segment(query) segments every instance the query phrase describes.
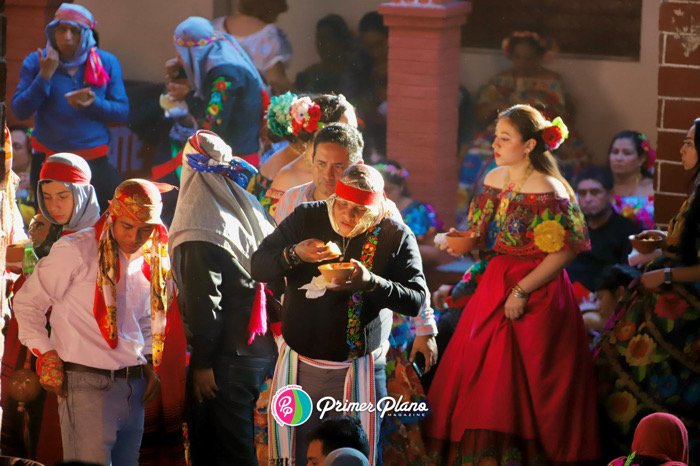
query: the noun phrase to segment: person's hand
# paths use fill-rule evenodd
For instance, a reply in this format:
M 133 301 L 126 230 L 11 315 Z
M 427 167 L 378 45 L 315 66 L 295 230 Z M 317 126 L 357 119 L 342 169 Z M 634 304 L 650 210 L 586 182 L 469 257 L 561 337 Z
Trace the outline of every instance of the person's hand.
M 40 385 L 47 391 L 65 399 L 68 395 L 65 384 L 65 372 L 62 361 L 55 350 L 51 350 L 38 356 L 36 364 L 36 372 L 39 377 Z
M 516 320 L 521 317 L 524 313 L 527 302 L 527 298 L 518 298 L 513 295 L 509 293 L 505 303 L 505 315 L 508 319 L 512 320 Z
M 353 271 L 347 281 L 337 280 L 339 279 L 333 279 L 332 284 L 338 285 L 329 289 L 334 291 L 355 290 L 363 290 L 369 287 L 372 282 L 372 275 L 362 263 L 352 258 L 351 261 L 354 265 Z
M 78 100 L 68 99 L 68 103 L 75 109 L 83 109 L 88 107 L 92 105 L 95 101 L 96 96 L 94 92 L 90 89 L 88 92 L 88 97 L 84 100 Z
M 45 80 L 50 80 L 54 73 L 58 67 L 59 63 L 59 54 L 57 50 L 50 46 L 47 47 L 46 55 L 44 55 L 42 50 L 38 49 L 39 56 L 40 74 Z
M 447 252 L 451 255 L 455 257 L 461 257 L 463 254 L 456 252 L 451 248 L 447 242 L 446 242 L 439 245 L 439 249 Z M 457 231 L 455 228 L 450 228 L 447 234 L 449 234 L 453 233 Z
M 446 305 L 445 304 L 445 299 L 450 296 L 453 286 L 451 285 L 441 285 L 432 295 L 433 308 L 437 310 L 445 309 Z
M 169 82 L 166 86 L 168 90 L 168 94 L 173 101 L 178 102 L 184 101 L 190 89 L 188 85 L 173 82 Z
M 663 284 L 664 280 L 664 269 L 644 273 L 641 277 L 641 282 L 646 289 L 653 289 L 659 287 Z
M 425 358 L 425 368 L 423 373 L 427 373 L 437 363 L 438 351 L 436 340 L 434 335 L 428 335 L 420 336 L 421 335 L 415 337 L 410 356 L 410 363 L 414 362 L 416 353 L 421 352 Z
M 170 59 L 165 62 L 165 70 L 166 72 L 165 77 L 167 83 L 174 79 L 177 79 L 180 70 L 182 66 L 182 64 L 178 56 Z
M 143 406 L 146 406 L 152 402 L 157 396 L 160 390 L 160 386 L 161 384 L 160 379 L 153 367 L 152 363 L 147 363 L 144 367 L 145 376 L 147 381 L 147 386 L 145 391 L 141 399 Z
M 215 398 L 218 387 L 215 380 L 213 369 L 209 368 L 203 369 L 195 369 L 193 372 L 194 395 L 196 400 L 201 403 L 201 402 Z
M 298 243 L 295 248 L 295 251 L 299 258 L 304 262 L 313 263 L 322 261 L 336 257 L 336 255 L 331 252 L 330 248 L 323 242 L 315 238 L 311 238 Z

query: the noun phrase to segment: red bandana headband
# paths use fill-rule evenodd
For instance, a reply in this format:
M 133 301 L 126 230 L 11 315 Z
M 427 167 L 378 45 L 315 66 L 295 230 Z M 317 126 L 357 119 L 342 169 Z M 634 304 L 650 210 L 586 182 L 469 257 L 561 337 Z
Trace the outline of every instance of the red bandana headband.
M 370 192 L 346 185 L 340 181 L 338 181 L 335 190 L 335 194 L 339 197 L 354 203 L 365 206 L 374 206 L 379 204 L 386 199 L 384 191 L 380 192 Z
M 55 15 L 54 20 L 64 21 L 68 21 L 83 25 L 88 27 L 91 29 L 95 28 L 96 23 L 92 21 L 88 18 L 79 12 L 73 9 L 67 8 L 59 8 Z
M 68 183 L 79 184 L 90 184 L 90 179 L 82 170 L 64 163 L 54 162 L 45 162 L 40 172 L 39 180 L 51 180 Z

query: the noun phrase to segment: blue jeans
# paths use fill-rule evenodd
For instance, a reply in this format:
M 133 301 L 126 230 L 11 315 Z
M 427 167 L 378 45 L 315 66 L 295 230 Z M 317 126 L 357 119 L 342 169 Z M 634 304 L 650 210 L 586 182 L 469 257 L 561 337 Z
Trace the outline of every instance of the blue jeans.
M 145 410 L 141 400 L 147 385 L 145 378 L 133 379 L 117 378 L 113 380 L 107 376 L 88 372 L 66 371 L 67 398 L 59 398 L 59 413 L 63 446 L 64 460 L 71 460 L 117 466 L 126 465 L 132 466 L 138 464 L 139 450 L 143 433 Z
M 191 374 L 188 374 L 188 396 L 191 403 L 189 433 L 193 465 L 258 465 L 254 439 L 254 410 L 259 394 L 260 386 L 274 367 L 275 357 L 264 358 L 241 356 L 218 357 L 213 367 L 215 379 L 218 389 L 215 398 L 198 403 L 192 395 L 191 382 Z

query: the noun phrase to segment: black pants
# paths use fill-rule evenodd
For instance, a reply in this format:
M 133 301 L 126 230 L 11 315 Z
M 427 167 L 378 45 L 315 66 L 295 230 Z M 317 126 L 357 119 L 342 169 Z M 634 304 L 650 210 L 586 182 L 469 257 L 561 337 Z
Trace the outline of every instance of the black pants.
M 215 380 L 219 390 L 215 398 L 199 403 L 193 398 L 191 373 L 188 377 L 188 398 L 191 403 L 189 413 L 189 433 L 193 465 L 258 465 L 254 441 L 254 408 L 259 395 L 259 389 L 265 378 L 273 369 L 275 358 L 258 358 L 239 356 L 219 358 L 214 367 Z

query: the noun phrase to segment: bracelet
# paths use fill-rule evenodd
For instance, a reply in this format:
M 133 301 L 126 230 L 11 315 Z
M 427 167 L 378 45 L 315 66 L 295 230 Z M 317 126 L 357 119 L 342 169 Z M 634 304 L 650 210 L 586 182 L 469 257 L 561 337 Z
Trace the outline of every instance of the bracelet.
M 287 247 L 283 249 L 283 257 L 289 268 L 291 268 L 298 265 L 302 262 L 298 255 L 296 254 L 295 250 L 296 244 Z
M 529 298 L 529 293 L 527 293 L 517 284 L 512 288 L 511 293 L 514 297 L 519 298 L 525 299 Z

